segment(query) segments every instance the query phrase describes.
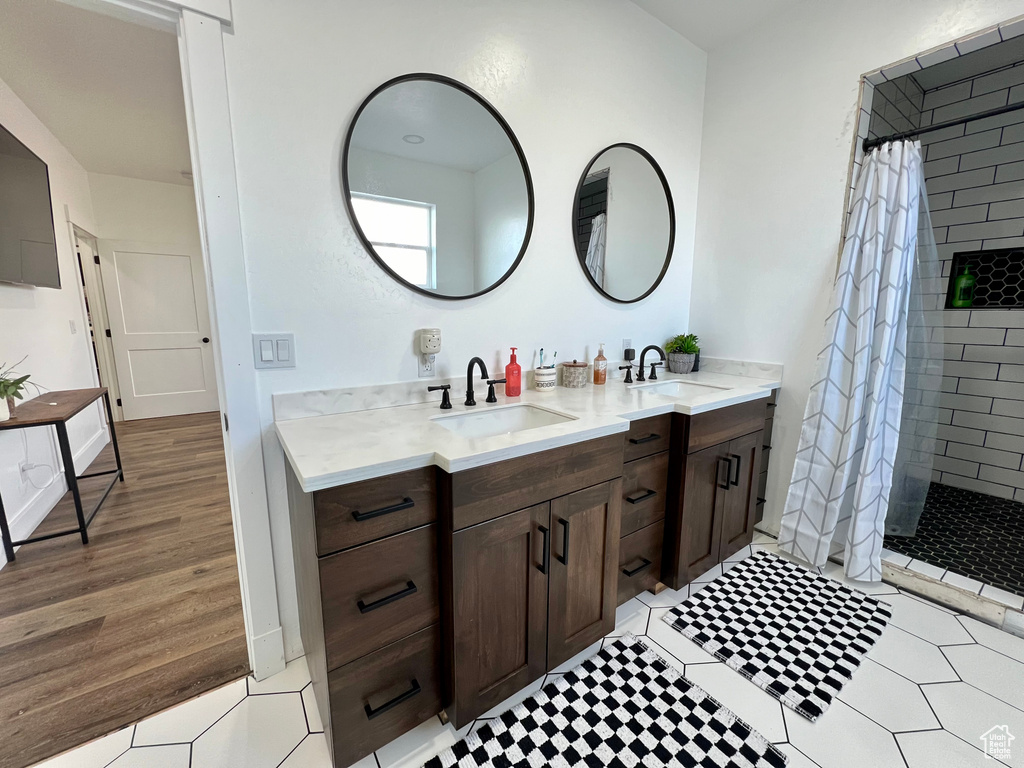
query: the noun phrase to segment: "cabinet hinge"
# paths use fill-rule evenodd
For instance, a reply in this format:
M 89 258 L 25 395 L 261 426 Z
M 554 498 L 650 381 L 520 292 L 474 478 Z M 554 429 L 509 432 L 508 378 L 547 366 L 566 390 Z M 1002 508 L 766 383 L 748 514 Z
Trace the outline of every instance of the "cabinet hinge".
M 121 407 L 122 405 L 122 400 L 121 398 L 117 398 L 116 401 L 117 406 Z
M 224 425 L 224 429 L 225 431 L 229 431 L 229 424 L 228 417 L 226 413 L 224 413 L 223 416 Z
M 94 263 L 97 265 L 101 264 L 100 263 L 100 258 L 98 255 L 94 254 Z
M 111 333 L 110 329 L 105 329 L 105 335 L 107 338 L 111 338 Z

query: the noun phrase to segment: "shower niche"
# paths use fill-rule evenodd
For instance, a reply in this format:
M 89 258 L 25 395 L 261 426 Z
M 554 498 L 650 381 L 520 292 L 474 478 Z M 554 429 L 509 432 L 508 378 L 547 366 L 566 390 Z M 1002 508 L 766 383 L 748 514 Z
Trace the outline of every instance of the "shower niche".
M 945 309 L 1024 309 L 1024 249 L 977 250 L 953 253 L 949 274 L 945 304 Z

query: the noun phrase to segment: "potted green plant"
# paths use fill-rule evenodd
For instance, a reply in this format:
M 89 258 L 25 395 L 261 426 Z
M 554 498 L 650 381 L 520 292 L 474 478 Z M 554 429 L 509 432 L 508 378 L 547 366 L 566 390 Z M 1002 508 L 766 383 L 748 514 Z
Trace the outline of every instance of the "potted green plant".
M 697 336 L 693 334 L 680 334 L 669 340 L 666 345 L 665 349 L 668 356 L 668 365 L 670 372 L 684 374 L 692 371 L 696 357 L 700 350 Z
M 14 410 L 14 399 L 23 399 L 23 392 L 29 382 L 29 375 L 19 375 L 14 368 L 26 359 L 24 357 L 19 363 L 10 366 L 3 364 L 0 368 L 0 422 L 9 420 Z

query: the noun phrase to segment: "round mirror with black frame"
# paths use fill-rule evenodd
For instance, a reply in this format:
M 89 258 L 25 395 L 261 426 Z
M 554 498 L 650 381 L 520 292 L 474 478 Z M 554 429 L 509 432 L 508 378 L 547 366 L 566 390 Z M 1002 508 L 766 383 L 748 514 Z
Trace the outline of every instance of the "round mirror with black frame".
M 649 296 L 662 281 L 671 261 L 675 234 L 674 204 L 665 175 L 653 157 L 641 147 L 628 143 L 618 143 L 605 148 L 592 159 L 580 178 L 573 204 L 573 235 L 580 265 L 591 284 L 607 298 L 620 303 L 632 303 Z
M 461 83 L 439 74 L 407 74 L 384 83 L 372 92 L 357 110 L 346 136 L 340 163 L 345 204 L 356 232 L 367 251 L 391 277 L 416 292 L 442 299 L 468 299 L 492 291 L 509 277 L 523 258 L 532 232 L 535 203 L 531 176 L 523 150 L 506 121 L 483 97 Z

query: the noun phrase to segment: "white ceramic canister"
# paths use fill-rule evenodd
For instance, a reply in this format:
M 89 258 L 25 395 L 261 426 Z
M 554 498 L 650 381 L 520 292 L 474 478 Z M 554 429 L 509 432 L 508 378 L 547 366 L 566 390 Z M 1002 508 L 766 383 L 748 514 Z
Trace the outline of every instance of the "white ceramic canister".
M 534 389 L 539 392 L 549 392 L 555 389 L 557 381 L 557 369 L 553 367 L 549 368 L 534 368 Z

